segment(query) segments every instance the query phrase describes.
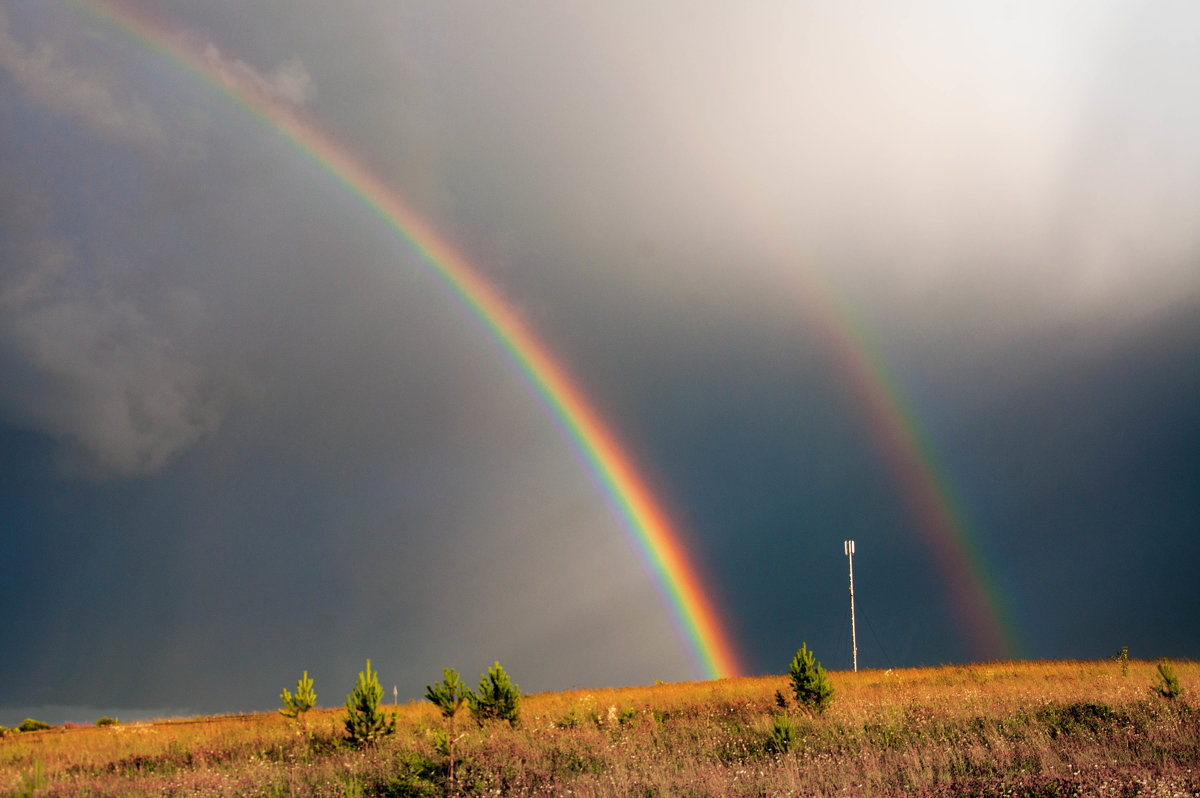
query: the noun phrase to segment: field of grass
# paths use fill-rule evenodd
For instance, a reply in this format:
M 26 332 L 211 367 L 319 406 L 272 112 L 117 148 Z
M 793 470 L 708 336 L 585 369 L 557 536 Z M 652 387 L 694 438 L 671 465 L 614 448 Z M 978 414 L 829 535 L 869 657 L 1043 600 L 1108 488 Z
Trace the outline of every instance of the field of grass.
M 446 725 L 431 703 L 400 706 L 397 734 L 364 751 L 342 742 L 342 708 L 309 712 L 307 736 L 294 722 L 273 713 L 94 728 L 63 728 L 9 735 L 0 740 L 0 795 L 87 796 L 215 795 L 234 796 L 568 795 L 575 796 L 729 795 L 1200 796 L 1200 664 L 1173 663 L 1184 694 L 1170 701 L 1152 693 L 1156 664 L 1076 661 L 991 664 L 830 674 L 836 691 L 830 708 L 820 715 L 789 708 L 795 737 L 784 751 L 772 736 L 778 690 L 789 693 L 786 677 L 780 676 L 525 696 L 516 728 L 502 722 L 480 726 L 460 715 L 455 783 L 448 782 L 445 754 L 438 750 L 435 733 Z

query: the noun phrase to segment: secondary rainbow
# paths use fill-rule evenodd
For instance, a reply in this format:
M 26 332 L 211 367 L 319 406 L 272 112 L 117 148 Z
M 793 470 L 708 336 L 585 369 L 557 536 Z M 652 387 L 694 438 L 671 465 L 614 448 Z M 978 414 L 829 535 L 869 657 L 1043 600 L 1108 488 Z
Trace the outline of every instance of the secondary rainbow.
M 227 69 L 187 34 L 122 0 L 64 0 L 74 7 L 178 64 L 221 91 L 293 145 L 345 188 L 414 249 L 481 323 L 533 386 L 598 480 L 642 559 L 647 563 L 703 675 L 714 679 L 741 674 L 738 656 L 707 592 L 671 523 L 611 431 L 543 343 L 497 291 L 402 196 L 370 170 L 365 163 L 295 109 L 269 95 L 243 75 Z
M 651 75 L 638 88 L 652 97 L 658 123 L 676 125 L 668 139 L 690 152 L 692 165 L 706 172 L 738 220 L 750 233 L 745 240 L 756 242 L 757 252 L 745 254 L 785 268 L 799 309 L 830 352 L 850 396 L 862 412 L 872 440 L 886 464 L 926 546 L 933 554 L 974 657 L 987 659 L 1011 658 L 1022 653 L 1022 643 L 978 545 L 976 533 L 922 426 L 919 414 L 911 407 L 852 310 L 823 271 L 792 238 L 793 220 L 782 218 L 778 208 L 753 181 L 753 169 L 740 168 L 692 116 L 692 111 L 676 92 L 656 89 Z M 626 29 L 605 16 L 603 3 L 572 6 L 580 16 L 578 27 L 601 39 L 601 52 L 620 53 L 631 52 Z M 838 536 L 832 538 L 825 543 L 837 551 Z M 860 556 L 868 556 L 860 541 Z
M 720 158 L 707 158 L 713 173 L 741 203 L 742 216 L 772 262 L 787 265 L 795 297 L 831 354 L 848 391 L 864 415 L 871 438 L 883 458 L 926 546 L 934 553 L 960 623 L 970 641 L 974 657 L 985 659 L 1010 659 L 1022 654 L 1022 643 L 977 545 L 975 532 L 924 431 L 918 414 L 913 410 L 852 311 L 829 280 L 789 240 L 786 227 L 751 184 L 739 174 L 720 167 Z
M 837 292 L 809 270 L 806 275 L 808 303 L 821 318 L 827 345 L 833 351 L 842 374 L 865 417 L 875 443 L 888 466 L 924 540 L 936 558 L 960 620 L 972 642 L 975 655 L 985 659 L 1011 659 L 1022 652 L 1020 639 L 977 545 L 976 534 L 957 498 L 952 484 L 944 472 L 915 411 L 910 406 L 848 307 L 838 300 Z
M 974 657 L 987 660 L 1010 659 L 1022 654 L 1022 643 L 976 542 L 976 533 L 956 497 L 955 489 L 939 462 L 920 421 L 852 311 L 829 280 L 788 240 L 787 228 L 753 185 L 738 173 L 722 168 L 720 158 L 703 158 L 714 175 L 741 207 L 741 216 L 771 262 L 787 265 L 794 296 L 833 359 L 848 392 L 863 414 L 872 440 L 885 462 L 926 546 L 933 554 Z
M 739 201 L 743 217 L 771 261 L 787 265 L 796 298 L 820 335 L 851 395 L 865 417 L 870 436 L 886 464 L 926 546 L 934 554 L 961 626 L 971 642 L 973 657 L 992 660 L 1013 658 L 1022 654 L 1022 644 L 999 591 L 980 552 L 976 534 L 923 429 L 919 416 L 911 407 L 851 309 L 828 279 L 788 238 L 787 227 L 751 183 L 740 174 L 720 167 L 720 159 L 708 158 L 712 171 Z

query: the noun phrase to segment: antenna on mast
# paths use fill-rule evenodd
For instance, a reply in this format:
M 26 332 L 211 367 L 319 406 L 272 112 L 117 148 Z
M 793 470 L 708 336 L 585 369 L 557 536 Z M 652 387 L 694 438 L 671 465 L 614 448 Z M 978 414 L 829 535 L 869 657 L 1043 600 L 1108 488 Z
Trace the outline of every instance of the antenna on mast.
M 853 658 L 853 670 L 857 673 L 857 651 L 855 618 L 854 597 L 853 568 L 853 556 L 855 549 L 855 545 L 853 540 L 844 540 L 844 552 L 849 559 L 849 583 L 851 618 L 852 644 Z

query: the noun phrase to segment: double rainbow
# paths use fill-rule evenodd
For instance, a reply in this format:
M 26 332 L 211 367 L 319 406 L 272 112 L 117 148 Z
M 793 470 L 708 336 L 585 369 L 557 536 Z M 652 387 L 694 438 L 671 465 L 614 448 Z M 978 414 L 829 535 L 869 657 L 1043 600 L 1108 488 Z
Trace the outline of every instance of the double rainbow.
M 311 120 L 266 93 L 245 76 L 223 68 L 187 35 L 123 0 L 63 0 L 211 84 L 312 161 L 417 252 L 437 276 L 475 316 L 526 378 L 562 427 L 602 487 L 640 556 L 648 565 L 702 673 L 710 678 L 740 674 L 737 654 L 675 530 L 614 436 L 548 349 L 505 300 L 409 203 L 364 163 Z M 1020 646 L 974 540 L 974 534 L 918 421 L 849 310 L 818 270 L 804 265 L 804 258 L 783 245 L 782 225 L 754 199 L 756 192 L 737 176 L 722 173 L 717 176 L 748 203 L 746 218 L 761 227 L 759 241 L 776 243 L 776 259 L 795 264 L 799 300 L 814 321 L 860 408 L 928 547 L 933 551 L 977 655 L 989 658 L 1011 657 Z

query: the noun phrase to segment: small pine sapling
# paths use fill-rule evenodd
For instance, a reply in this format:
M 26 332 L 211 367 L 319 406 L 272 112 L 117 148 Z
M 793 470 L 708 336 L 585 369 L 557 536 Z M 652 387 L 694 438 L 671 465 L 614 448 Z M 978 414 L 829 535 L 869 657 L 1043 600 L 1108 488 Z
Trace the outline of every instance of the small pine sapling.
M 795 656 L 789 669 L 789 673 L 796 701 L 802 707 L 808 707 L 822 713 L 832 698 L 834 690 L 828 679 L 827 673 L 819 662 L 815 662 L 813 654 L 808 651 L 805 642 Z
M 316 702 L 316 697 L 313 687 L 313 683 L 305 670 L 302 676 L 298 681 L 295 696 L 285 687 L 280 695 L 284 706 L 278 710 L 280 714 L 286 717 L 299 720 L 303 730 L 307 732 L 305 713 L 314 707 Z
M 443 681 L 434 685 L 427 685 L 425 697 L 437 706 L 444 716 L 452 721 L 455 715 L 462 706 L 470 692 L 453 668 L 444 668 L 443 673 Z
M 786 713 L 773 716 L 772 722 L 771 735 L 769 743 L 771 749 L 778 753 L 786 753 L 795 742 L 797 734 L 791 719 Z
M 1153 691 L 1164 698 L 1171 699 L 1177 698 L 1182 693 L 1182 689 L 1172 667 L 1164 657 L 1157 665 L 1158 680 L 1152 686 Z
M 1121 668 L 1122 676 L 1127 678 L 1128 674 L 1128 667 L 1129 659 L 1127 646 L 1124 646 L 1114 654 L 1111 659 L 1119 663 Z
M 449 731 L 444 734 L 439 733 L 436 741 L 438 748 L 444 750 L 448 757 L 448 778 L 452 790 L 456 790 L 454 772 L 455 763 L 454 746 L 466 734 L 454 736 L 454 717 L 468 699 L 470 691 L 453 668 L 443 668 L 443 681 L 434 685 L 427 685 L 425 697 L 439 708 L 443 716 L 448 719 Z
M 368 658 L 366 671 L 359 673 L 358 681 L 352 693 L 347 696 L 346 704 L 347 716 L 344 721 L 345 729 L 351 743 L 360 746 L 371 746 L 381 737 L 394 734 L 396 729 L 396 717 L 394 713 L 389 717 L 379 708 L 384 694 L 376 674 L 371 670 L 371 660 Z
M 514 727 L 519 719 L 519 703 L 521 695 L 518 685 L 513 684 L 499 663 L 495 662 L 491 668 L 481 677 L 478 695 L 469 691 L 467 698 L 472 714 L 481 725 L 486 719 L 506 720 Z

